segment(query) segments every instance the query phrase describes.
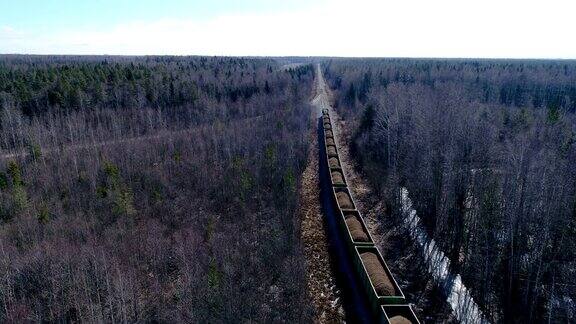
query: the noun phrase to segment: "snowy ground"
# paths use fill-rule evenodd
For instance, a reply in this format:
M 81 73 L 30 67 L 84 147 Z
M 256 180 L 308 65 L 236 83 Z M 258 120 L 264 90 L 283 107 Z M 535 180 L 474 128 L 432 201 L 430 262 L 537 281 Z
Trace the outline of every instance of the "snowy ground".
M 456 318 L 463 323 L 489 323 L 486 319 L 463 283 L 459 274 L 454 274 L 450 273 L 450 261 L 445 255 L 437 246 L 434 240 L 429 238 L 424 229 L 409 197 L 407 188 L 403 188 L 401 194 L 402 213 L 404 214 L 404 221 L 412 238 L 422 249 L 428 269 L 434 278 L 445 291 L 448 297 L 447 300 L 451 307 Z

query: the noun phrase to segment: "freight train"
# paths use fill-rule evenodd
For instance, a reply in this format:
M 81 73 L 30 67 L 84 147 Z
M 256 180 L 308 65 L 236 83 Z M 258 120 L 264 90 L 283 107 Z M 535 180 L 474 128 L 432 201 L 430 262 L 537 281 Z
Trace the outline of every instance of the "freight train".
M 323 109 L 322 114 L 322 127 L 324 138 L 324 156 L 327 161 L 329 177 L 332 189 L 332 202 L 336 211 L 341 235 L 347 243 L 349 253 L 354 264 L 355 274 L 362 284 L 374 316 L 380 323 L 390 323 L 394 324 L 407 323 L 420 323 L 416 317 L 411 307 L 406 301 L 403 293 L 374 242 L 374 241 L 350 192 L 338 152 L 332 121 L 328 109 Z

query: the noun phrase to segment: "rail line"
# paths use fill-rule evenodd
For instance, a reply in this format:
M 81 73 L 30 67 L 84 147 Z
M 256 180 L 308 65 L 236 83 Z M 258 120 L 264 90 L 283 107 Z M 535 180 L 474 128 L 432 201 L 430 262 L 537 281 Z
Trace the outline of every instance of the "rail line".
M 343 299 L 348 318 L 351 322 L 366 323 L 420 323 L 413 311 L 376 245 L 368 229 L 349 189 L 339 155 L 334 131 L 329 109 L 328 99 L 320 67 L 318 65 L 317 70 L 319 93 L 315 100 L 318 106 L 325 106 L 318 120 L 319 145 L 321 145 L 320 154 L 321 199 L 325 214 L 326 227 L 330 241 L 330 247 L 339 278 L 337 278 L 344 292 Z

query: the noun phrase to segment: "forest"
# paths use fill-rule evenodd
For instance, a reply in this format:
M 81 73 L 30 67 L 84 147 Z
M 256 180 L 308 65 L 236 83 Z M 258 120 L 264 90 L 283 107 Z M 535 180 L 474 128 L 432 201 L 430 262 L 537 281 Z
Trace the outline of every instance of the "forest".
M 450 259 L 452 270 L 459 273 L 484 313 L 494 322 L 538 323 L 547 322 L 567 323 L 576 320 L 576 170 L 576 65 L 575 61 L 419 59 L 329 59 L 324 65 L 325 74 L 334 93 L 335 108 L 355 132 L 350 144 L 356 166 L 371 183 L 382 200 L 395 207 L 390 214 L 379 217 L 400 218 L 400 191 L 406 188 L 429 235 L 433 237 Z
M 314 71 L 306 65 L 284 70 L 272 59 L 209 57 L 4 56 L 0 60 L 0 322 L 309 322 L 313 313 L 308 301 L 297 215 L 299 182 L 307 158 L 310 117 L 308 104 Z
M 401 191 L 407 190 L 428 235 L 436 241 L 490 322 L 563 323 L 576 320 L 576 61 L 533 60 L 270 58 L 179 56 L 60 56 L 0 55 L 0 322 L 192 322 L 196 323 L 277 322 L 312 322 L 317 314 L 310 302 L 299 212 L 302 174 L 309 158 L 312 129 L 313 64 L 319 62 L 333 94 L 333 106 L 353 133 L 348 144 L 355 169 L 368 181 L 387 212 L 377 216 L 385 224 L 401 224 Z M 404 250 L 394 254 L 418 253 L 416 249 L 399 244 Z M 402 233 L 384 233 L 388 237 L 408 236 Z M 411 254 L 405 260 L 421 260 Z M 404 231 L 400 225 L 389 230 Z

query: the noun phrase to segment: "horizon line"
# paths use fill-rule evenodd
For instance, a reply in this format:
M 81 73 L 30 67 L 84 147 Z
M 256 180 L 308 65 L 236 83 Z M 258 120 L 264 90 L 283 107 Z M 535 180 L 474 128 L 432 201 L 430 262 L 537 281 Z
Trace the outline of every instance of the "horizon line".
M 326 55 L 237 55 L 215 54 L 76 54 L 72 53 L 60 54 L 44 53 L 40 54 L 36 53 L 0 53 L 0 56 L 42 56 L 65 57 L 69 56 L 84 57 L 171 57 L 212 57 L 245 58 L 314 58 L 337 59 L 417 59 L 440 60 L 540 60 L 551 61 L 555 60 L 568 61 L 576 61 L 576 57 L 571 58 L 563 57 L 502 57 L 498 56 L 476 57 L 469 57 L 447 56 L 443 57 L 425 56 L 340 56 L 336 55 L 332 56 Z

